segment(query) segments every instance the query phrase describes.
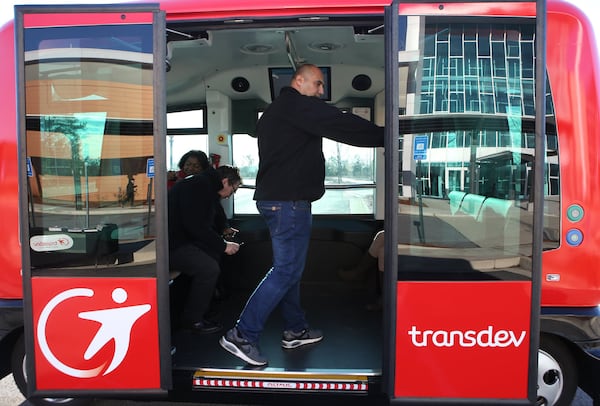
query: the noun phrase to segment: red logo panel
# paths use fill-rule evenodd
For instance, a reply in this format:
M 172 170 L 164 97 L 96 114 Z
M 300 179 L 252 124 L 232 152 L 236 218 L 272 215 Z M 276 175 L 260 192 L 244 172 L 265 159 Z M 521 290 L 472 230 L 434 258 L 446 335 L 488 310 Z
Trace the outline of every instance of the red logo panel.
M 527 399 L 530 328 L 531 282 L 496 282 L 399 282 L 397 288 L 397 311 L 395 397 L 489 399 Z
M 151 278 L 32 278 L 33 317 L 35 340 L 35 367 L 37 388 L 41 390 L 74 389 L 151 389 L 160 388 L 160 374 L 156 280 Z

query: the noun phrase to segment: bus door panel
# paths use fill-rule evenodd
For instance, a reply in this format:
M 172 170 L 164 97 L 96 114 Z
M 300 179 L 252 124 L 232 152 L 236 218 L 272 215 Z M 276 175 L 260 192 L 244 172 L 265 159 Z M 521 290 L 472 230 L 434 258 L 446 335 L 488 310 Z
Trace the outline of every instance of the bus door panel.
M 473 3 L 430 4 L 401 2 L 386 9 L 387 65 L 388 89 L 393 89 L 388 100 L 386 150 L 398 150 L 398 154 L 386 154 L 385 266 L 384 291 L 389 329 L 384 347 L 390 364 L 384 366 L 384 383 L 393 403 L 450 402 L 474 401 L 519 404 L 531 404 L 536 398 L 540 257 L 540 242 L 535 239 L 540 226 L 527 174 L 534 170 L 539 127 L 536 107 L 545 102 L 536 98 L 537 77 L 534 61 L 544 58 L 538 54 L 539 41 L 544 41 L 535 17 L 538 4 L 525 2 L 503 3 L 502 8 L 477 6 L 481 16 L 472 16 Z
M 26 358 L 29 395 L 46 397 L 114 395 L 143 391 L 149 394 L 165 394 L 171 384 L 168 303 L 168 266 L 166 232 L 166 185 L 164 165 L 164 127 L 165 17 L 157 5 L 115 6 L 39 7 L 20 6 L 16 8 L 19 131 L 20 193 L 21 225 L 25 316 Z

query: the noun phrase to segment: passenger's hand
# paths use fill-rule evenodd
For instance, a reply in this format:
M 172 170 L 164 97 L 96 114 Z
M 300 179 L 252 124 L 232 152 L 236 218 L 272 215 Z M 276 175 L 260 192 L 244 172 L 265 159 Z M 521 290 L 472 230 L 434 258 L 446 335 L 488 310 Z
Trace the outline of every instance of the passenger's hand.
M 235 229 L 236 228 L 228 227 L 230 228 L 226 228 L 223 232 L 223 236 L 226 240 L 230 240 L 235 237 L 239 230 Z
M 233 255 L 237 253 L 240 247 L 240 244 L 236 243 L 237 242 L 226 241 L 225 253 L 228 255 Z

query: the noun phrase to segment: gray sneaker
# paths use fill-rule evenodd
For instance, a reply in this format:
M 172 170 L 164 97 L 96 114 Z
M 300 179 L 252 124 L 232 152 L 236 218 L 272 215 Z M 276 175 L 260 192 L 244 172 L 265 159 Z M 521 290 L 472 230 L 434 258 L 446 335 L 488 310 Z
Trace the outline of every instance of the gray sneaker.
M 222 347 L 227 351 L 248 363 L 255 366 L 263 366 L 268 363 L 267 358 L 262 355 L 257 343 L 251 343 L 242 337 L 236 326 L 228 331 L 221 338 L 219 342 Z
M 282 347 L 286 349 L 292 349 L 297 348 L 301 346 L 318 342 L 323 339 L 323 333 L 319 330 L 312 330 L 307 328 L 299 332 L 285 331 L 284 330 L 282 340 Z

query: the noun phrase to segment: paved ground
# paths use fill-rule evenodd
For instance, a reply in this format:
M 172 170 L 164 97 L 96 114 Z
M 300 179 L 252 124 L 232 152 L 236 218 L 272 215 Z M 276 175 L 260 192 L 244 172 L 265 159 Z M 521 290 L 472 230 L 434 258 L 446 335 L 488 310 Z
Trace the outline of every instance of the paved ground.
M 13 379 L 12 375 L 8 375 L 0 381 L 0 406 L 16 406 L 21 404 L 24 400 L 24 398 L 19 391 L 16 386 Z

